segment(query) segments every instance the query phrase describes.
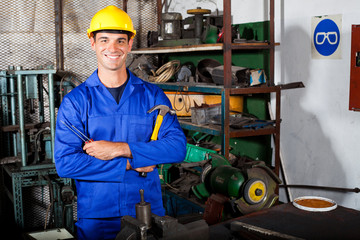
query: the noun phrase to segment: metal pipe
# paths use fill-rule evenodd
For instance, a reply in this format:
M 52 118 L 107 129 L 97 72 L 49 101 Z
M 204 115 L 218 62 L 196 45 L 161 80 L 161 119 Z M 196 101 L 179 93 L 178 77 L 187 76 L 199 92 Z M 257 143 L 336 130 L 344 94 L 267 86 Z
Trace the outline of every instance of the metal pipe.
M 221 123 L 222 135 L 222 147 L 221 152 L 223 156 L 227 159 L 229 159 L 230 149 L 230 122 L 229 124 L 230 118 L 230 89 L 228 88 L 224 88 L 222 92 L 221 99 L 222 97 L 221 107 L 222 125 Z
M 54 151 L 55 133 L 55 109 L 54 90 L 54 82 L 53 73 L 49 73 L 48 76 L 48 87 L 49 101 L 50 119 L 51 140 L 52 145 L 51 146 L 52 155 L 51 153 L 52 158 L 52 162 L 55 163 L 54 158 Z
M 11 95 L 11 93 L 8 93 L 8 82 L 6 76 L 6 71 L 0 71 L 0 84 L 1 104 L 0 108 L 3 112 L 0 112 L 2 120 L 0 124 L 2 124 L 2 126 L 5 126 L 10 124 L 9 115 L 9 107 L 8 95 Z M 5 157 L 12 153 L 11 152 L 11 145 L 7 144 L 5 144 L 3 148 L 2 155 L 3 153 Z M 4 134 L 3 137 L 3 141 L 6 142 L 10 143 L 10 134 Z
M 223 45 L 223 52 L 224 58 L 223 56 L 224 66 L 224 87 L 227 88 L 231 88 L 232 83 L 231 81 L 232 73 L 231 69 L 232 61 L 232 48 L 231 23 L 231 0 L 224 0 L 223 3 L 224 10 L 223 17 L 223 26 L 224 24 L 223 31 L 224 38 Z
M 279 187 L 294 188 L 299 188 L 314 189 L 327 190 L 332 191 L 349 192 L 359 193 L 360 191 L 360 189 L 356 187 L 357 188 L 350 189 L 352 188 L 348 188 L 330 187 L 324 186 L 306 185 L 296 185 L 290 184 L 292 185 L 279 185 Z
M 270 86 L 274 86 L 275 85 L 274 82 L 275 61 L 275 35 L 274 31 L 275 27 L 274 16 L 275 12 L 274 7 L 274 0 L 270 0 L 270 47 L 270 77 L 269 75 L 270 80 L 269 82 Z
M 279 160 L 280 164 L 279 168 L 283 177 L 283 181 L 284 185 L 287 185 L 288 181 L 287 173 L 284 164 L 284 160 L 280 149 L 280 142 L 279 144 Z M 292 195 L 289 189 L 290 188 L 285 187 L 285 191 L 288 202 L 291 202 L 292 200 Z M 268 109 L 270 117 L 271 120 L 275 120 L 275 117 L 272 111 L 271 102 L 268 102 Z M 272 137 L 273 136 L 274 143 L 277 142 L 276 137 L 273 133 Z M 279 97 L 281 96 L 277 96 L 275 97 Z M 278 127 L 277 125 L 276 127 Z
M 19 125 L 21 149 L 21 156 L 22 166 L 25 167 L 27 163 L 26 143 L 25 138 L 25 125 L 24 106 L 23 86 L 22 83 L 22 74 L 17 74 L 17 79 L 18 99 L 19 119 Z M 17 69 L 20 70 L 20 69 L 21 68 Z
M 38 84 L 39 94 L 38 102 L 39 114 L 39 119 L 40 123 L 44 123 L 45 121 L 44 104 L 44 99 L 43 88 L 41 76 L 38 76 L 37 80 Z
M 222 93 L 222 129 L 223 137 L 222 152 L 225 158 L 229 159 L 229 149 L 230 145 L 229 143 L 230 139 L 229 114 L 230 90 L 232 85 L 231 78 L 232 74 L 231 69 L 232 50 L 231 21 L 231 0 L 224 0 L 223 3 L 224 11 L 223 18 L 224 32 L 223 51 L 224 73 L 224 90 Z
M 195 14 L 194 19 L 195 38 L 201 38 L 203 27 L 203 14 Z
M 10 84 L 10 94 L 11 92 L 10 99 L 11 118 L 11 125 L 16 125 L 16 107 L 15 88 L 15 80 L 13 76 L 10 76 L 9 80 Z M 13 143 L 13 156 L 17 156 L 17 146 L 16 133 L 12 133 L 13 139 L 12 137 Z
M 221 147 L 221 154 L 225 156 L 225 147 L 226 143 L 225 132 L 225 124 L 224 124 L 226 117 L 225 103 L 226 99 L 225 95 L 225 91 L 223 90 L 221 94 L 221 130 L 222 134 Z
M 126 12 L 127 12 L 127 6 L 128 0 L 124 0 L 123 3 L 123 9 L 122 10 Z
M 163 6 L 161 0 L 157 0 L 157 20 L 158 26 L 161 26 L 162 18 L 162 12 Z
M 62 0 L 55 0 L 54 4 L 55 10 L 55 31 L 56 51 L 56 69 L 59 70 L 64 70 L 64 57 L 63 38 L 63 9 Z
M 279 176 L 280 159 L 280 128 L 281 120 L 280 116 L 281 102 L 281 92 L 280 88 L 277 88 L 276 91 L 276 112 L 275 110 L 276 127 L 274 143 L 275 153 L 275 173 Z M 279 193 L 279 189 L 277 185 L 275 192 L 276 193 L 278 194 Z

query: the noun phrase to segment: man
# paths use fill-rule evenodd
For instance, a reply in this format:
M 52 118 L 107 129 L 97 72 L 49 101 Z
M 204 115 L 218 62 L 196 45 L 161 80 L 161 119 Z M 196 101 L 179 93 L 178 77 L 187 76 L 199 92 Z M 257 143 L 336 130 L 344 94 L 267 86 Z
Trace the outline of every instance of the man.
M 151 108 L 159 104 L 171 106 L 170 102 L 161 89 L 136 77 L 126 68 L 125 63 L 126 58 L 131 49 L 136 32 L 129 16 L 122 10 L 114 6 L 108 6 L 95 14 L 91 22 L 88 32 L 92 48 L 96 54 L 98 62 L 98 68 L 88 79 L 65 96 L 58 111 L 55 141 L 55 162 L 57 171 L 60 177 L 72 178 L 76 180 L 78 221 L 76 223 L 78 239 L 114 239 L 120 230 L 121 217 L 125 215 L 135 216 L 135 204 L 140 202 L 139 190 L 144 189 L 145 201 L 150 202 L 152 212 L 160 216 L 164 214 L 159 176 L 156 168 L 157 164 L 180 162 L 186 157 L 186 139 L 176 117 L 167 114 L 164 118 L 156 141 L 150 141 L 151 136 L 158 112 L 146 113 Z M 72 125 L 94 141 L 85 143 L 66 127 Z M 139 172 L 147 172 L 147 177 L 139 176 Z

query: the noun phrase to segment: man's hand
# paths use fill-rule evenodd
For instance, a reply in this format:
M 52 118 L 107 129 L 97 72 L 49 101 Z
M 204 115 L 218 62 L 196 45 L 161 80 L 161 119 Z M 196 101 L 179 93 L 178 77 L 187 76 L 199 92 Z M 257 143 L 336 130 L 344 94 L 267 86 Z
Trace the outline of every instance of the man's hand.
M 156 166 L 154 165 L 150 166 L 142 167 L 134 169 L 135 171 L 140 172 L 152 172 Z
M 103 160 L 110 160 L 116 157 L 126 157 L 131 158 L 132 156 L 130 149 L 127 143 L 121 142 L 113 142 L 101 140 L 99 141 L 95 141 L 87 143 L 84 145 L 83 150 L 89 155 L 97 158 Z
M 132 158 L 132 155 L 129 147 L 127 143 L 121 142 L 113 142 L 101 140 L 99 141 L 95 141 L 87 143 L 84 145 L 83 150 L 89 155 L 97 158 L 103 160 L 110 160 L 116 157 L 123 157 Z M 138 172 L 152 172 L 156 166 L 152 165 L 153 166 L 139 167 L 141 168 L 132 169 Z M 127 163 L 126 170 L 131 170 L 132 168 L 128 160 L 127 159 Z
M 156 165 L 149 166 L 137 168 L 136 169 L 132 169 L 131 165 L 130 164 L 129 160 L 127 160 L 127 165 L 126 170 L 134 170 L 138 172 L 152 172 L 156 166 Z

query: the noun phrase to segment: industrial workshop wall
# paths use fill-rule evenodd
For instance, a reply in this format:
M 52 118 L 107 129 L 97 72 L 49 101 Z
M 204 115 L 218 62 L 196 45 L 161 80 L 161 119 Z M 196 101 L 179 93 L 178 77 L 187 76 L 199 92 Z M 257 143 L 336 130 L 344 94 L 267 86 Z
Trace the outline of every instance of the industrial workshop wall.
M 84 81 L 96 68 L 96 59 L 95 55 L 91 49 L 86 33 L 93 15 L 99 10 L 109 5 L 114 5 L 123 9 L 123 1 L 99 1 L 77 0 L 67 0 L 63 1 L 55 0 L 22 0 L 18 1 L 2 0 L 0 11 L 0 70 L 6 70 L 10 66 L 21 66 L 25 69 L 31 69 L 58 65 L 56 59 L 56 40 L 59 34 L 56 34 L 55 19 L 56 16 L 55 11 L 62 13 L 55 1 L 62 2 L 63 42 L 63 70 L 74 73 L 79 80 Z M 156 0 L 142 0 L 138 1 L 129 1 L 127 10 L 133 21 L 137 34 L 134 44 L 134 48 L 142 47 L 146 47 L 147 43 L 147 31 L 157 31 L 157 25 Z

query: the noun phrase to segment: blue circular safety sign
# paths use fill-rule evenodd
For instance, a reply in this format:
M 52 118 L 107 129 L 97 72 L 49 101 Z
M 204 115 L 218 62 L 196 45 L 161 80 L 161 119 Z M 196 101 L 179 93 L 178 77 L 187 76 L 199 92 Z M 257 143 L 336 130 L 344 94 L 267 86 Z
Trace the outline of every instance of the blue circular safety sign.
M 321 21 L 320 21 L 316 27 L 314 31 L 314 37 L 313 41 L 316 49 L 321 55 L 325 56 L 329 56 L 334 53 L 337 49 L 339 45 L 340 39 L 340 34 L 339 29 L 336 23 L 330 19 L 325 19 Z

